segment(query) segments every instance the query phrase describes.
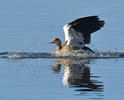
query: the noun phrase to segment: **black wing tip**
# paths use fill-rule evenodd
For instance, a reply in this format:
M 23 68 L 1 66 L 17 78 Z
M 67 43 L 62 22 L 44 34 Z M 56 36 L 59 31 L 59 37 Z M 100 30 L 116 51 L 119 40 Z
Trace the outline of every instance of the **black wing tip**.
M 97 15 L 93 16 L 87 16 L 89 17 L 96 18 L 96 19 L 99 23 L 101 28 L 102 27 L 105 25 L 105 21 L 104 20 L 100 20 L 99 16 Z
M 100 27 L 103 27 L 105 23 L 105 21 L 103 20 L 101 20 L 99 21 Z
M 102 27 L 105 25 L 105 21 L 104 20 L 100 20 L 99 16 L 97 15 L 92 17 L 96 17 L 97 20 L 101 28 Z

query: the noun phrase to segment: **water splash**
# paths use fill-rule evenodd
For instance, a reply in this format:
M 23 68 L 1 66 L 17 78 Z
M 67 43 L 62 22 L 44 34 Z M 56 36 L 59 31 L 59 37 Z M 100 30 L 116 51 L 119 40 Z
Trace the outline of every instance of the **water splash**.
M 72 51 L 68 53 L 62 53 L 58 54 L 52 53 L 46 53 L 40 52 L 42 53 L 36 52 L 0 52 L 0 58 L 16 59 L 32 58 L 64 58 L 77 59 L 92 58 L 124 58 L 124 52 L 101 52 L 97 51 L 93 52 L 89 51 L 91 52 L 88 51 L 80 50 L 76 50 Z

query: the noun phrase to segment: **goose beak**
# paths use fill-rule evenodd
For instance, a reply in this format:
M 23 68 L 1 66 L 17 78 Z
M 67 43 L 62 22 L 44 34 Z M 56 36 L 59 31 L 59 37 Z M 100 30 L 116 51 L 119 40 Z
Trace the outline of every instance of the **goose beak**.
M 48 42 L 51 44 L 56 42 L 52 40 L 53 41 Z

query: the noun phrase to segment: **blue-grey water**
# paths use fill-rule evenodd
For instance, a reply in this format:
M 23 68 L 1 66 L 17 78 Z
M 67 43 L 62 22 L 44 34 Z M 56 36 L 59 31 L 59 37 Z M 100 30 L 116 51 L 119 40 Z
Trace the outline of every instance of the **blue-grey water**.
M 37 0 L 0 0 L 0 53 L 7 52 L 26 52 L 30 53 L 34 52 L 38 54 L 44 52 L 50 53 L 55 51 L 55 45 L 50 45 L 48 42 L 52 40 L 53 38 L 58 37 L 64 42 L 64 37 L 63 26 L 67 23 L 76 19 L 77 18 L 94 15 L 97 15 L 106 22 L 105 26 L 99 31 L 95 32 L 92 36 L 92 41 L 89 47 L 96 50 L 106 52 L 124 52 L 124 15 L 123 10 L 124 12 L 124 0 L 93 0 L 95 1 L 87 0 Z M 106 100 L 116 100 L 120 98 L 124 98 L 124 78 L 123 80 L 124 74 L 124 58 L 98 59 L 82 59 L 78 60 L 74 59 L 60 59 L 39 58 L 41 57 L 26 59 L 9 59 L 5 57 L 0 57 L 0 100 L 50 100 L 48 99 L 57 100 L 91 100 L 95 100 L 99 99 Z

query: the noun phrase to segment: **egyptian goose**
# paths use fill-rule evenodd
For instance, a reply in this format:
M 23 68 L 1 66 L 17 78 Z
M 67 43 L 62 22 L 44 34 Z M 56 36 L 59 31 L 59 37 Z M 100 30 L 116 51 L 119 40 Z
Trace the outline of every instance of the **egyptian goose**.
M 69 52 L 69 51 L 77 49 L 84 49 L 92 51 L 91 49 L 85 46 L 85 44 L 89 44 L 91 40 L 90 38 L 91 38 L 90 34 L 97 31 L 101 29 L 101 27 L 103 27 L 105 22 L 103 20 L 99 20 L 98 16 L 90 16 L 86 17 L 80 18 L 71 22 L 67 24 L 63 27 L 65 35 L 65 41 L 64 45 L 62 45 L 60 39 L 58 38 L 53 39 L 50 43 L 55 43 L 57 45 L 56 52 L 57 53 L 61 53 L 59 52 L 64 53 Z

